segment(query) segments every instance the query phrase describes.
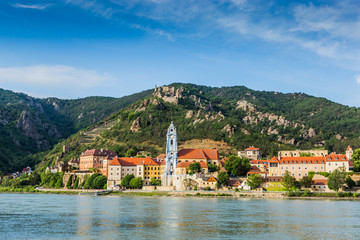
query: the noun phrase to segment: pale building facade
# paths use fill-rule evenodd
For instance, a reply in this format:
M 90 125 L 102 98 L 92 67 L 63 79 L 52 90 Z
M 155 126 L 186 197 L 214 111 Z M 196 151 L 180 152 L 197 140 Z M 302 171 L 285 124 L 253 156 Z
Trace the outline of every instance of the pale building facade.
M 301 157 L 301 154 L 309 154 L 313 156 L 314 157 L 322 157 L 328 155 L 328 150 L 283 150 L 285 151 L 280 151 L 278 152 L 278 156 L 279 158 L 286 157 Z
M 242 158 L 248 158 L 250 160 L 259 160 L 261 157 L 259 148 L 256 148 L 252 146 L 248 148 L 243 151 L 238 151 L 238 156 Z
M 335 169 L 342 168 L 347 172 L 349 172 L 349 161 L 346 156 L 347 155 L 334 154 L 330 154 L 325 157 L 326 164 L 326 168 L 325 171 L 329 173 L 333 172 Z
M 298 180 L 305 176 L 308 176 L 308 172 L 310 171 L 317 172 L 324 172 L 325 170 L 325 158 L 323 157 L 284 157 L 278 160 L 279 163 L 278 166 L 278 176 L 284 176 L 285 172 L 289 171 L 291 176 L 295 177 Z
M 121 158 L 115 157 L 109 165 L 108 170 L 108 187 L 111 188 L 121 184 L 121 180 L 128 175 L 134 175 L 134 177 L 140 177 L 144 180 L 144 185 L 150 185 L 150 181 L 153 176 L 157 179 L 161 179 L 160 170 L 160 163 L 156 161 L 158 160 L 147 157 L 145 158 Z

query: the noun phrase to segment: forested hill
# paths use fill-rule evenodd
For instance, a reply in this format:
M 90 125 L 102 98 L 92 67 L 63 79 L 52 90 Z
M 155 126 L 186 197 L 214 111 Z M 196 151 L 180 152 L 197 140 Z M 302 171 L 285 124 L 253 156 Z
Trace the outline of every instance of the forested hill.
M 11 171 L 16 170 L 28 164 L 33 165 L 28 156 L 34 153 L 50 149 L 61 139 L 66 138 L 75 133 L 79 130 L 100 121 L 123 108 L 150 94 L 153 91 L 146 91 L 120 98 L 100 97 L 90 97 L 73 100 L 63 100 L 55 98 L 50 98 L 42 99 L 34 98 L 22 93 L 16 93 L 11 91 L 0 89 L 0 171 Z
M 325 148 L 330 151 L 343 152 L 348 144 L 356 148 L 360 147 L 360 128 L 359 109 L 349 107 L 326 100 L 299 93 L 286 94 L 274 92 L 256 91 L 243 87 L 230 87 L 214 88 L 189 84 L 175 84 L 158 88 L 147 97 L 132 104 L 116 113 L 112 118 L 117 120 L 117 124 L 109 130 L 105 131 L 92 142 L 85 145 L 78 142 L 81 132 L 60 143 L 43 157 L 41 166 L 54 164 L 56 157 L 61 156 L 61 160 L 65 162 L 74 157 L 79 157 L 80 153 L 89 148 L 106 148 L 114 150 L 120 155 L 128 155 L 137 151 L 149 151 L 153 156 L 164 151 L 167 128 L 172 120 L 176 127 L 180 144 L 188 146 L 193 139 L 208 139 L 213 140 L 213 147 L 224 145 L 228 146 L 229 151 L 236 151 L 253 145 L 260 148 L 262 152 L 270 157 L 277 154 L 277 150 L 288 149 L 296 149 Z M 72 150 L 64 155 L 60 154 L 62 144 L 68 144 Z

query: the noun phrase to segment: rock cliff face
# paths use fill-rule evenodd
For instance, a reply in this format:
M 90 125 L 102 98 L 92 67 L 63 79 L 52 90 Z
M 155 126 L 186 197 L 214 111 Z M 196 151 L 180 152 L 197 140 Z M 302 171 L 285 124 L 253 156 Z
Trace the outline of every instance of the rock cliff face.
M 182 98 L 182 95 L 184 91 L 184 88 L 182 87 L 178 88 L 175 92 L 175 87 L 161 86 L 163 87 L 155 88 L 155 89 L 153 96 L 163 99 L 166 103 L 167 102 L 178 104 L 179 99 Z
M 299 128 L 300 133 L 303 138 L 308 139 L 313 138 L 317 136 L 316 131 L 312 128 L 306 128 L 304 124 L 293 121 L 289 121 L 283 116 L 279 116 L 275 114 L 271 113 L 261 112 L 256 109 L 255 105 L 245 100 L 239 100 L 236 104 L 236 109 L 240 109 L 244 111 L 247 115 L 242 119 L 245 124 L 256 125 L 263 121 L 267 121 L 270 123 L 270 127 L 266 129 L 266 128 L 262 129 L 261 133 L 271 135 L 279 135 L 279 127 L 288 128 Z M 278 141 L 288 144 L 294 145 L 296 143 L 295 139 L 289 139 L 285 136 L 279 136 Z
M 21 114 L 20 118 L 17 120 L 16 127 L 22 131 L 24 135 L 30 138 L 34 141 L 35 141 L 37 146 L 39 150 L 43 150 L 49 148 L 50 144 L 48 140 L 47 139 L 48 136 L 57 138 L 61 137 L 61 135 L 58 131 L 56 127 L 56 126 L 45 123 L 40 119 L 39 114 L 31 115 L 31 113 L 27 111 L 23 111 Z

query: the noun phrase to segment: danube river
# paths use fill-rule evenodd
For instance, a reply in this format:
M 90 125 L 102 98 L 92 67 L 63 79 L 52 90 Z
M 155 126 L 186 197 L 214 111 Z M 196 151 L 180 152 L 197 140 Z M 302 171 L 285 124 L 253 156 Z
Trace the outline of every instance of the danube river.
M 221 198 L 191 198 L 169 197 L 141 197 L 93 196 L 38 194 L 0 194 L 0 239 L 147 239 L 292 239 L 360 239 L 360 201 L 311 200 L 264 200 Z

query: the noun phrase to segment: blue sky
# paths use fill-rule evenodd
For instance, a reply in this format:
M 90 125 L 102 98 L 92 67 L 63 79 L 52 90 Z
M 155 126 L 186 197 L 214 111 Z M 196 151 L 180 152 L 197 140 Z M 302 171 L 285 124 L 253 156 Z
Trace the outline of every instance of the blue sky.
M 2 0 L 0 4 L 0 87 L 22 92 L 38 97 L 74 98 L 97 95 L 119 97 L 161 85 L 177 82 L 184 82 L 219 87 L 224 86 L 243 85 L 256 90 L 288 92 L 303 92 L 351 106 L 360 106 L 360 6 L 357 1 L 300 1 L 236 0 L 203 1 L 141 0 Z

